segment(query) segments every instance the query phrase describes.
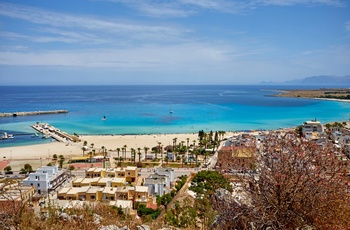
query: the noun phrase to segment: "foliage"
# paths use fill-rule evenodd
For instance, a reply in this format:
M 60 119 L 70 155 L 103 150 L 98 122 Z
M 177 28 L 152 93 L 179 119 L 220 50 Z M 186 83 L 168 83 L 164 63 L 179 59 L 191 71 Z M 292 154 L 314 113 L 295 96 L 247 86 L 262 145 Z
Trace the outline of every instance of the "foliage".
M 191 203 L 187 197 L 182 203 L 182 206 L 179 201 L 176 201 L 171 209 L 168 210 L 165 215 L 165 222 L 170 225 L 173 226 L 183 228 L 187 228 L 195 226 L 195 223 L 197 215 L 196 209 L 191 205 L 192 201 Z
M 279 139 L 277 133 L 271 133 L 264 140 L 260 150 L 261 156 L 259 167 L 260 173 L 259 178 L 253 177 L 245 178 L 250 187 L 245 189 L 249 202 L 244 203 L 233 200 L 216 200 L 214 204 L 217 210 L 221 213 L 219 225 L 223 229 L 227 228 L 248 229 L 251 223 L 258 229 L 269 227 L 273 229 L 299 229 L 307 226 L 318 229 L 348 229 L 350 225 L 350 192 L 346 174 L 347 170 L 347 162 L 337 158 L 332 145 L 324 147 L 305 141 L 290 133 Z
M 201 171 L 196 174 L 196 176 L 192 179 L 190 190 L 191 190 L 197 193 L 197 197 L 205 194 L 208 195 L 212 195 L 215 191 L 216 189 L 221 188 L 228 189 L 226 190 L 232 191 L 232 188 L 227 178 L 226 178 L 218 172 L 216 171 Z
M 12 170 L 11 166 L 6 166 L 3 170 L 6 172 L 8 172 Z
M 32 171 L 33 171 L 33 170 L 31 165 L 27 163 L 28 164 L 25 164 L 23 168 L 22 167 L 20 171 L 24 173 L 28 173 Z
M 177 192 L 179 191 L 186 182 L 187 180 L 187 175 L 183 175 L 179 178 L 181 179 L 177 181 L 175 187 Z
M 153 210 L 155 209 L 147 208 L 144 204 L 140 204 L 138 205 L 137 206 L 137 211 L 138 215 L 142 218 L 147 219 L 152 218 L 150 219 L 155 219 L 159 216 L 160 212 L 160 210 L 159 209 Z
M 63 155 L 60 155 L 59 157 L 58 164 L 59 162 L 59 167 L 62 168 L 63 166 L 64 161 L 65 159 Z
M 170 203 L 173 197 L 171 193 L 166 193 L 168 194 L 164 194 L 163 196 L 157 196 L 157 202 L 158 206 L 162 205 L 166 205 Z
M 33 209 L 28 207 L 25 203 L 15 202 L 9 199 L 9 201 L 3 205 L 1 210 L 10 210 L 4 215 L 0 215 L 0 229 L 35 229 L 39 230 L 52 229 L 61 229 L 63 228 L 69 230 L 79 229 L 88 230 L 96 230 L 101 228 L 101 226 L 113 225 L 117 224 L 120 227 L 127 225 L 132 229 L 136 228 L 135 221 L 124 217 L 126 216 L 118 210 L 118 209 L 108 205 L 100 204 L 94 205 L 96 206 L 85 205 L 81 208 L 63 209 L 50 206 L 44 208 L 45 212 L 43 213 L 35 213 Z M 101 217 L 99 223 L 95 221 L 97 216 Z M 120 223 L 122 219 L 124 223 Z

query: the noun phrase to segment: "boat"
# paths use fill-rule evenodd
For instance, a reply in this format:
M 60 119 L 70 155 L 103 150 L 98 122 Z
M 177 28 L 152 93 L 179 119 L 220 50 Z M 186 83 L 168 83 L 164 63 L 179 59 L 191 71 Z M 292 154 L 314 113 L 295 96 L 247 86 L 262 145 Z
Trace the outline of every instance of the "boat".
M 8 139 L 8 135 L 5 131 L 2 136 L 0 138 L 2 140 Z
M 102 121 L 106 120 L 106 116 L 103 116 L 102 120 L 101 118 Z
M 11 139 L 15 138 L 14 137 L 13 134 L 8 134 L 8 138 Z

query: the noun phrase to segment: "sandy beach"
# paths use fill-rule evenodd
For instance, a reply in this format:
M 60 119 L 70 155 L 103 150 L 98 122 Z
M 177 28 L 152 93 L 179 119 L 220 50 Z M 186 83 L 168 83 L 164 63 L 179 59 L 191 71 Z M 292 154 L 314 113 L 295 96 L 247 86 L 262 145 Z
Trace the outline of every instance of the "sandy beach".
M 54 142 L 43 144 L 0 148 L 0 160 L 10 160 L 10 165 L 14 170 L 18 170 L 27 162 L 33 162 L 32 164 L 33 168 L 38 167 L 42 165 L 46 165 L 50 160 L 54 154 L 62 155 L 67 159 L 76 156 L 82 156 L 83 153 L 82 149 L 84 141 L 87 141 L 87 146 L 90 147 L 93 142 L 95 151 L 98 152 L 103 146 L 108 150 L 112 150 L 114 151 L 118 148 L 122 149 L 124 145 L 127 145 L 127 150 L 141 148 L 143 153 L 143 148 L 147 147 L 151 148 L 158 145 L 159 141 L 163 146 L 172 145 L 173 143 L 173 139 L 177 137 L 177 143 L 181 143 L 182 140 L 186 146 L 187 142 L 187 138 L 189 138 L 189 144 L 193 144 L 194 139 L 198 144 L 198 133 L 193 134 L 160 134 L 152 135 L 154 134 L 146 135 L 106 135 L 80 136 L 81 142 L 75 143 L 71 142 L 67 143 Z M 226 133 L 225 136 L 232 136 L 233 133 Z

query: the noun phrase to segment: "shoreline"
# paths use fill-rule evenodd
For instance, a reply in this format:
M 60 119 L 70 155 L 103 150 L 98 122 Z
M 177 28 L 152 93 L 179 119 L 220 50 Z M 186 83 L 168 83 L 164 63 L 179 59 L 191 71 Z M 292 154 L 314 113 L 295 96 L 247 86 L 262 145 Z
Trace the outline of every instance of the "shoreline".
M 150 153 L 152 147 L 158 146 L 159 141 L 163 147 L 173 144 L 173 139 L 177 137 L 177 143 L 184 141 L 185 146 L 187 143 L 187 138 L 189 138 L 189 146 L 195 139 L 198 144 L 198 133 L 191 134 L 173 134 L 143 135 L 120 135 L 96 136 L 92 135 L 82 136 L 80 142 L 70 142 L 66 143 L 58 142 L 52 142 L 48 143 L 22 146 L 0 148 L 0 161 L 10 161 L 9 165 L 13 168 L 14 171 L 19 171 L 27 161 L 36 163 L 31 163 L 34 169 L 43 165 L 45 165 L 50 162 L 54 154 L 58 155 L 63 155 L 67 160 L 73 157 L 83 156 L 82 148 L 83 148 L 84 141 L 87 141 L 87 146 L 91 149 L 91 144 L 93 142 L 96 153 L 100 152 L 103 145 L 113 157 L 117 153 L 116 148 L 122 149 L 127 144 L 127 155 L 130 155 L 130 149 L 132 148 L 136 149 L 140 148 L 143 155 L 144 153 L 144 147 L 149 147 L 148 153 Z M 237 132 L 226 132 L 225 137 L 234 135 Z M 87 150 L 83 153 L 86 155 L 90 150 Z
M 80 142 L 70 142 L 66 143 L 58 142 L 53 142 L 41 144 L 22 146 L 0 148 L 0 161 L 7 161 L 12 168 L 13 171 L 18 171 L 22 168 L 24 164 L 29 163 L 32 165 L 33 169 L 35 169 L 50 162 L 54 154 L 64 156 L 66 160 L 73 158 L 71 157 L 83 156 L 82 148 L 83 148 L 84 141 L 87 141 L 87 146 L 90 147 L 85 153 L 85 157 L 89 151 L 91 151 L 91 143 L 94 143 L 94 150 L 98 153 L 100 152 L 103 145 L 108 151 L 110 156 L 116 157 L 117 153 L 116 149 L 118 148 L 122 149 L 127 144 L 127 157 L 131 157 L 130 149 L 132 148 L 136 149 L 140 148 L 143 155 L 144 153 L 144 147 L 149 147 L 148 153 L 150 153 L 152 147 L 158 146 L 159 141 L 163 147 L 173 144 L 173 139 L 177 137 L 177 143 L 181 143 L 182 140 L 186 146 L 187 142 L 187 138 L 189 138 L 189 144 L 193 144 L 194 139 L 198 144 L 198 133 L 193 134 L 173 134 L 143 135 L 120 135 L 96 136 L 92 135 L 86 136 L 82 136 Z M 224 137 L 235 134 L 232 132 L 227 132 Z
M 309 99 L 324 100 L 342 102 L 350 102 L 350 99 L 345 98 L 350 96 L 349 95 L 350 91 L 347 89 L 342 88 L 340 89 L 330 89 L 320 88 L 322 89 L 310 90 L 276 90 L 276 94 L 273 94 L 273 96 L 278 97 L 296 98 Z M 346 97 L 344 98 L 338 98 L 340 97 Z

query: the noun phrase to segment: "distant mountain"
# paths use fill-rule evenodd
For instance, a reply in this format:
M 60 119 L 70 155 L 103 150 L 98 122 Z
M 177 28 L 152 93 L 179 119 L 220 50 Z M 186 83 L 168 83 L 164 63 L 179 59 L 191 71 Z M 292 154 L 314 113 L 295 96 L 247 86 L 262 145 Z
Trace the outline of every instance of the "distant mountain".
M 276 85 L 274 84 L 281 85 L 345 85 L 349 86 L 350 84 L 350 75 L 348 76 L 331 76 L 324 75 L 320 76 L 314 76 L 301 79 L 297 79 L 288 81 L 280 82 L 261 82 L 261 84 L 271 84 Z

